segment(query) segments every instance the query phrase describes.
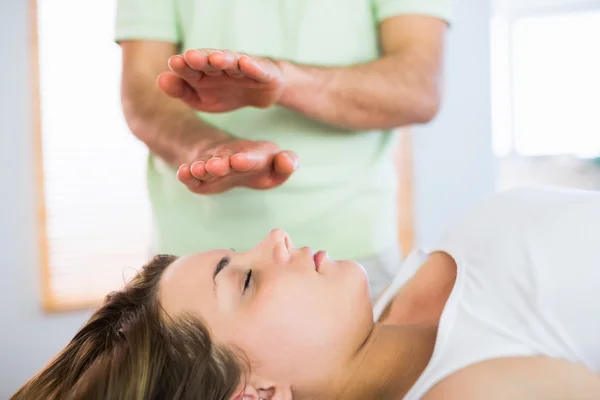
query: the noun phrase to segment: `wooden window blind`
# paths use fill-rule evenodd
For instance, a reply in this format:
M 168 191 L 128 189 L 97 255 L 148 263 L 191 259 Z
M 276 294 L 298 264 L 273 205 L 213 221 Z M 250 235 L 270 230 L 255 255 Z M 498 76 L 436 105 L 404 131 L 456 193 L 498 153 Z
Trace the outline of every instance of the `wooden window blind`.
M 69 0 L 37 0 L 32 7 L 34 60 L 34 84 L 37 88 L 38 130 L 40 177 L 40 227 L 42 231 L 42 276 L 45 310 L 58 311 L 97 305 L 109 291 L 119 288 L 150 257 L 151 215 L 147 197 L 145 173 L 147 150 L 130 132 L 122 115 L 119 90 L 120 80 L 120 49 L 113 39 L 115 1 Z

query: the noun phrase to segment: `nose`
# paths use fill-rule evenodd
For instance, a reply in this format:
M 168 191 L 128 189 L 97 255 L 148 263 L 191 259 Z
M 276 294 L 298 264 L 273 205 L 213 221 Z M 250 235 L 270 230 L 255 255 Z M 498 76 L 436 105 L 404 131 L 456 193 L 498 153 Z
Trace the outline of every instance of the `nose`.
M 263 261 L 273 261 L 277 264 L 287 264 L 289 261 L 291 256 L 291 252 L 293 248 L 289 235 L 283 229 L 273 229 L 267 236 L 258 247 L 261 257 L 265 257 Z
M 266 241 L 272 243 L 277 246 L 277 245 L 285 247 L 288 250 L 294 248 L 293 244 L 289 235 L 287 232 L 281 229 L 273 229 L 269 234 Z

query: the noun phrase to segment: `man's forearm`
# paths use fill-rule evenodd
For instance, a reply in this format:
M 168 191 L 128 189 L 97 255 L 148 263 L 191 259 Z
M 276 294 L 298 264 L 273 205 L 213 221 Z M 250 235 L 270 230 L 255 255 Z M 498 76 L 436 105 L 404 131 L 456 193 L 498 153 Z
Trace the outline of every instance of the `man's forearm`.
M 145 84 L 140 82 L 124 83 L 122 87 L 122 101 L 125 118 L 130 128 L 136 137 L 146 144 L 150 152 L 156 155 L 177 169 L 181 164 L 188 163 L 195 159 L 203 147 L 228 136 L 227 134 L 204 122 L 187 106 L 183 103 L 169 98 L 161 92 L 153 82 Z
M 439 78 L 434 72 L 422 71 L 418 54 L 398 54 L 385 57 L 369 63 L 343 68 L 309 67 L 292 64 L 284 61 L 280 62 L 286 81 L 286 88 L 279 102 L 280 105 L 301 113 L 313 119 L 348 129 L 389 129 L 412 124 L 429 122 L 436 114 L 439 107 Z

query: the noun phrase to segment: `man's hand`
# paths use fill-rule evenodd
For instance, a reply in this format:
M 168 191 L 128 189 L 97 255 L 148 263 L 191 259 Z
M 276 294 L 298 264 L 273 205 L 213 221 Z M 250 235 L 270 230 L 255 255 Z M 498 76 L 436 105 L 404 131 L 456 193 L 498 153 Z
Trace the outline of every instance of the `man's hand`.
M 244 187 L 261 190 L 271 189 L 284 183 L 298 167 L 298 157 L 293 151 L 282 151 L 272 142 L 243 140 L 232 138 L 213 144 L 209 147 L 202 150 L 197 160 L 190 164 L 181 165 L 177 173 L 177 178 L 188 187 L 190 191 L 199 194 L 214 194 L 221 193 L 236 187 Z
M 168 63 L 171 72 L 165 72 L 160 75 L 157 82 L 161 90 L 169 96 L 181 100 L 189 106 L 198 111 L 214 113 L 231 111 L 247 106 L 266 108 L 278 101 L 284 89 L 284 81 L 282 71 L 274 62 L 264 58 L 238 54 L 227 50 L 200 49 L 189 50 L 183 55 L 172 56 Z

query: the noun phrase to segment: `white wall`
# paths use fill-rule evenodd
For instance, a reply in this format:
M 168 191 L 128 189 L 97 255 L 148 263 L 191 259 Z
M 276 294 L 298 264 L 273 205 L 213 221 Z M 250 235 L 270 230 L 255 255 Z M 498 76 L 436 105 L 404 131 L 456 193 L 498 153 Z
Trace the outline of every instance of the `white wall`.
M 455 22 L 450 34 L 446 62 L 446 86 L 442 110 L 434 122 L 416 129 L 414 134 L 415 184 L 415 200 L 417 233 L 416 242 L 422 246 L 433 246 L 446 226 L 467 210 L 473 203 L 494 191 L 495 175 L 491 139 L 490 82 L 490 2 L 486 0 L 455 0 Z
M 34 172 L 32 166 L 31 101 L 28 83 L 28 12 L 27 1 L 1 1 L 0 6 L 0 24 L 4 33 L 0 35 L 2 90 L 0 96 L 0 270 L 0 317 L 4 321 L 0 334 L 0 399 L 6 398 L 51 358 L 65 344 L 84 321 L 87 315 L 80 313 L 64 315 L 46 315 L 40 310 L 38 266 L 38 258 L 35 235 Z M 489 67 L 489 5 L 487 0 L 457 0 L 456 24 L 451 34 L 447 64 L 445 104 L 439 117 L 430 125 L 416 129 L 415 140 L 416 194 L 418 236 L 419 243 L 430 245 L 436 240 L 445 225 L 454 219 L 474 202 L 493 190 L 493 175 L 490 130 Z
M 0 4 L 0 24 L 2 31 L 0 38 L 1 59 L 0 72 L 2 87 L 0 94 L 0 317 L 2 324 L 0 331 L 0 399 L 6 399 L 27 379 L 46 363 L 55 353 L 61 349 L 84 321 L 86 316 L 81 313 L 66 315 L 44 315 L 40 308 L 37 244 L 35 238 L 34 170 L 31 164 L 33 146 L 32 142 L 30 105 L 32 101 L 30 95 L 28 63 L 28 0 L 2 0 Z

